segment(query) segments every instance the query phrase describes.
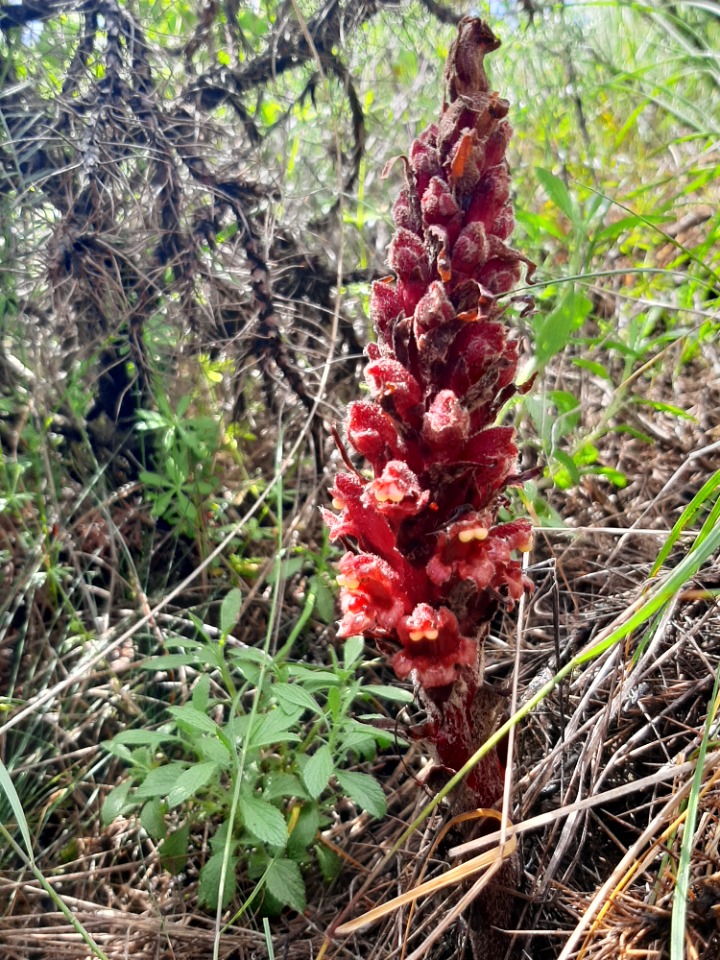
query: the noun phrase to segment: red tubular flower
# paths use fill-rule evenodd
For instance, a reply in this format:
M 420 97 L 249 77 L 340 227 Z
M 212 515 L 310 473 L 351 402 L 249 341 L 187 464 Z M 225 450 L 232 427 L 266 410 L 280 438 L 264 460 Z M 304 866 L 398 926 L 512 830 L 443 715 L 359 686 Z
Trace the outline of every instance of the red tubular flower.
M 494 424 L 499 410 L 513 393 L 519 348 L 505 324 L 500 300 L 533 265 L 506 242 L 514 223 L 505 150 L 512 130 L 506 120 L 509 104 L 490 90 L 482 60 L 500 44 L 482 20 L 464 19 L 446 68 L 446 101 L 439 121 L 417 136 L 405 161 L 405 185 L 392 211 L 397 229 L 389 248 L 389 264 L 395 275 L 373 284 L 369 309 L 378 340 L 369 347 L 365 375 L 371 398 L 350 405 L 345 431 L 349 445 L 368 462 L 372 476 L 339 473 L 331 490 L 339 516 L 325 511 L 332 540 L 350 538 L 360 552 L 346 554 L 341 563 L 342 638 L 356 633 L 379 641 L 383 651 L 394 650 L 392 665 L 399 678 L 413 677 L 430 715 L 428 731 L 440 763 L 456 771 L 491 732 L 494 719 L 483 714 L 482 642 L 498 606 L 510 609 L 528 587 L 518 555 L 532 546 L 528 520 L 497 523 L 504 489 L 517 478 L 514 429 Z M 492 755 L 468 782 L 475 804 L 487 807 L 498 800 L 499 760 Z

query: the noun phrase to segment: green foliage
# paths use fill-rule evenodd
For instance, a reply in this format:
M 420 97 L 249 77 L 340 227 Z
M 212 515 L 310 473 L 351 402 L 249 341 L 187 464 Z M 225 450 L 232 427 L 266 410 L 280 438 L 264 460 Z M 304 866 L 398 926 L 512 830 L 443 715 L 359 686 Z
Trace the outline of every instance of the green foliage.
M 315 859 L 324 875 L 332 875 L 338 868 L 319 837 L 339 796 L 344 795 L 375 818 L 385 816 L 385 799 L 381 787 L 371 775 L 347 770 L 348 765 L 372 760 L 378 748 L 392 747 L 396 737 L 373 725 L 374 714 L 357 716 L 357 708 L 383 697 L 402 703 L 413 699 L 404 690 L 362 683 L 363 642 L 358 638 L 345 644 L 342 661 L 331 655 L 330 669 L 294 663 L 233 641 L 232 634 L 241 608 L 242 592 L 231 589 L 221 602 L 219 638 L 211 639 L 196 619 L 196 637 L 168 637 L 167 648 L 181 651 L 151 658 L 142 665 L 150 672 L 183 668 L 190 675 L 192 693 L 188 702 L 166 708 L 166 719 L 156 728 L 123 729 L 105 747 L 129 767 L 128 776 L 106 796 L 102 809 L 103 822 L 139 813 L 141 825 L 155 841 L 162 840 L 160 859 L 171 873 L 181 872 L 187 860 L 193 830 L 210 826 L 212 852 L 201 870 L 199 899 L 207 908 L 216 909 L 221 887 L 224 907 L 234 898 L 238 871 L 246 870 L 264 892 L 265 907 L 272 912 L 273 904 L 304 910 L 305 896 L 301 867 Z M 237 796 L 237 812 L 231 813 L 233 796 Z
M 191 400 L 189 394 L 182 398 L 174 411 L 163 392 L 158 389 L 156 396 L 158 411 L 145 410 L 139 412 L 138 430 L 154 434 L 156 442 L 156 461 L 163 471 L 141 471 L 140 480 L 144 483 L 147 497 L 152 505 L 152 516 L 163 519 L 175 529 L 178 534 L 195 535 L 218 492 L 220 480 L 214 469 L 214 459 L 218 451 L 220 439 L 220 427 L 217 418 L 209 415 L 188 416 Z

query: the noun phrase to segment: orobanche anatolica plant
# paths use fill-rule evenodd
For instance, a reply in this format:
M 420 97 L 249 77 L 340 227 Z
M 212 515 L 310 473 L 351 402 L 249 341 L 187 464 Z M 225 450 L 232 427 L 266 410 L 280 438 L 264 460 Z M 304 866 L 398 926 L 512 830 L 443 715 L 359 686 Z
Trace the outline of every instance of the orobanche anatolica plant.
M 397 230 L 389 249 L 389 263 L 395 275 L 373 284 L 370 309 L 378 341 L 369 345 L 365 375 L 371 398 L 351 403 L 345 427 L 348 443 L 367 460 L 372 474 L 338 473 L 331 491 L 338 514 L 325 512 L 333 540 L 349 538 L 357 547 L 340 560 L 341 607 L 340 637 L 362 634 L 391 656 L 393 668 L 400 679 L 412 675 L 431 714 L 427 733 L 443 766 L 457 771 L 482 742 L 477 736 L 488 732 L 487 719 L 475 715 L 482 685 L 482 641 L 500 604 L 510 608 L 528 587 L 516 552 L 531 548 L 529 521 L 496 522 L 506 487 L 515 481 L 517 451 L 512 427 L 494 425 L 498 411 L 513 393 L 519 347 L 504 324 L 501 297 L 511 290 L 528 261 L 506 243 L 514 224 L 505 151 L 511 132 L 506 101 L 490 90 L 482 59 L 500 44 L 485 22 L 467 18 L 461 25 L 446 68 L 446 99 L 439 122 L 431 125 L 412 143 L 405 165 L 405 186 L 393 207 Z M 480 806 L 497 800 L 497 781 L 483 786 L 478 770 L 471 785 Z
M 423 732 L 444 768 L 457 772 L 493 730 L 499 695 L 489 695 L 483 681 L 482 644 L 498 607 L 511 608 L 529 586 L 517 554 L 531 547 L 531 528 L 527 519 L 497 522 L 507 486 L 518 481 L 513 428 L 496 425 L 498 411 L 513 394 L 519 347 L 503 321 L 503 299 L 532 264 L 506 243 L 514 224 L 505 151 L 512 130 L 506 118 L 509 103 L 490 89 L 482 60 L 500 44 L 488 26 L 478 19 L 465 18 L 451 50 L 445 76 L 446 94 L 441 116 L 414 140 L 404 161 L 406 182 L 394 206 L 396 232 L 389 248 L 389 263 L 394 275 L 373 284 L 370 308 L 378 342 L 368 345 L 365 375 L 370 397 L 350 404 L 345 427 L 348 444 L 369 463 L 370 471 L 338 473 L 331 491 L 336 512 L 325 511 L 332 538 L 354 545 L 340 560 L 341 608 L 340 636 L 364 635 L 389 656 L 398 678 L 412 677 L 429 718 Z M 502 792 L 502 766 L 494 753 L 476 767 L 466 781 L 461 802 L 484 808 L 496 804 Z

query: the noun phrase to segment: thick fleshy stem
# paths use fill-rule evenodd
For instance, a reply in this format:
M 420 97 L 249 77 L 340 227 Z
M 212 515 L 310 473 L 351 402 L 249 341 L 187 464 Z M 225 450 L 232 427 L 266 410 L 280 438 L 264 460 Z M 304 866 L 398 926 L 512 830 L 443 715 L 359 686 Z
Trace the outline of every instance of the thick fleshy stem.
M 483 682 L 482 646 L 495 613 L 512 607 L 529 587 L 518 554 L 531 549 L 531 526 L 526 519 L 497 522 L 507 487 L 517 482 L 514 429 L 495 424 L 500 409 L 515 392 L 518 345 L 505 324 L 502 299 L 533 265 L 507 243 L 514 222 L 505 150 L 512 131 L 507 120 L 508 102 L 489 89 L 483 57 L 500 44 L 484 21 L 468 17 L 461 22 L 445 71 L 445 100 L 439 121 L 420 133 L 404 159 L 405 182 L 393 210 L 397 230 L 388 250 L 392 276 L 373 284 L 370 309 L 378 341 L 368 346 L 365 376 L 370 398 L 351 403 L 345 427 L 348 444 L 368 462 L 372 474 L 338 473 L 331 491 L 336 512 L 324 511 L 331 538 L 356 545 L 340 561 L 341 608 L 340 637 L 362 634 L 389 656 L 398 678 L 413 677 L 429 717 L 423 733 L 444 769 L 457 772 L 494 729 L 501 698 Z M 466 779 L 458 804 L 489 807 L 500 802 L 504 769 L 494 752 Z

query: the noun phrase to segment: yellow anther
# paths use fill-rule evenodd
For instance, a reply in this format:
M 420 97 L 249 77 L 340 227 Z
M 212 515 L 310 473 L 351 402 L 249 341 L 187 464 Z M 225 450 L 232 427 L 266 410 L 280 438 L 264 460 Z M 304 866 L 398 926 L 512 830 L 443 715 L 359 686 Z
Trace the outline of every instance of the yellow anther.
M 338 575 L 336 579 L 339 586 L 352 591 L 358 588 L 360 584 L 359 580 L 342 575 Z
M 404 499 L 404 495 L 398 491 L 394 492 L 382 494 L 376 492 L 375 497 L 378 502 L 383 502 L 390 501 L 394 503 L 399 503 Z
M 340 511 L 344 509 L 345 505 L 343 501 L 337 498 L 333 498 L 332 503 L 333 508 Z
M 411 631 L 409 635 L 411 642 L 417 642 L 426 639 L 432 641 L 436 640 L 439 635 L 439 631 L 436 629 L 424 629 L 426 630 Z
M 461 543 L 468 543 L 474 540 L 482 541 L 488 537 L 488 530 L 481 526 L 461 530 L 457 536 Z

